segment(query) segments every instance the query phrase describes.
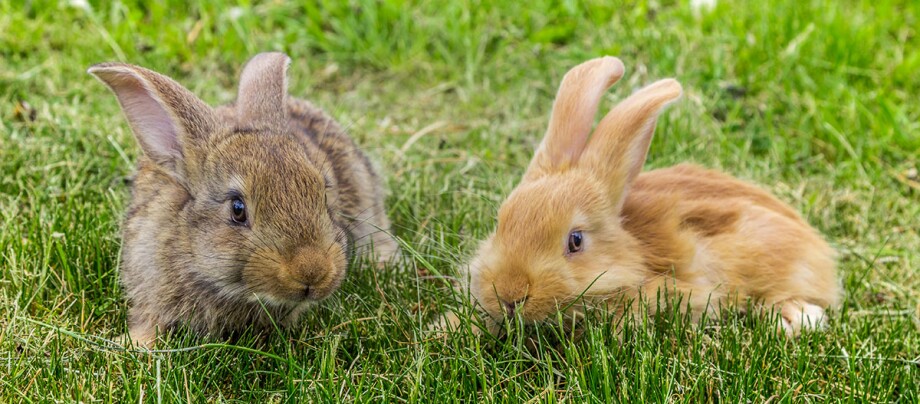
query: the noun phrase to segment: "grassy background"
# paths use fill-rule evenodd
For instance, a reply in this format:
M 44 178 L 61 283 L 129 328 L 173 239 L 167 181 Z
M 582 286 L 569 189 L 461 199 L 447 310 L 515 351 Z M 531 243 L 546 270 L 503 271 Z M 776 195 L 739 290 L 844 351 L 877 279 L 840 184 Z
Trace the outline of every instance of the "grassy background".
M 689 401 L 840 400 L 920 401 L 920 202 L 920 110 L 916 102 L 920 89 L 920 3 L 905 0 L 839 1 L 828 0 L 720 1 L 712 11 L 694 11 L 686 1 L 455 1 L 323 1 L 312 4 L 210 0 L 191 7 L 179 1 L 147 6 L 133 2 L 0 1 L 0 367 L 0 401 L 177 401 L 204 397 L 212 401 L 390 400 Z M 683 83 L 686 97 L 662 117 L 647 167 L 692 160 L 762 184 L 799 209 L 838 249 L 847 298 L 826 332 L 807 335 L 793 343 L 774 336 L 761 318 L 733 318 L 694 332 L 682 319 L 664 316 L 618 340 L 601 321 L 593 322 L 579 341 L 546 329 L 535 337 L 541 348 L 530 350 L 519 332 L 504 340 L 461 333 L 446 341 L 420 331 L 438 314 L 454 305 L 444 275 L 451 275 L 493 224 L 496 207 L 518 179 L 544 129 L 555 88 L 564 72 L 583 60 L 605 54 L 620 56 L 628 74 L 608 95 L 605 107 L 655 78 L 676 77 Z M 291 92 L 313 100 L 342 122 L 385 171 L 391 192 L 388 203 L 397 234 L 418 252 L 410 264 L 384 273 L 359 264 L 336 296 L 308 314 L 303 327 L 230 343 L 176 334 L 165 345 L 173 351 L 143 354 L 104 349 L 97 338 L 113 338 L 125 331 L 124 309 L 117 282 L 120 219 L 129 194 L 125 180 L 139 151 L 113 96 L 84 71 L 90 64 L 119 59 L 169 74 L 214 105 L 233 100 L 240 65 L 254 53 L 279 49 L 292 55 Z

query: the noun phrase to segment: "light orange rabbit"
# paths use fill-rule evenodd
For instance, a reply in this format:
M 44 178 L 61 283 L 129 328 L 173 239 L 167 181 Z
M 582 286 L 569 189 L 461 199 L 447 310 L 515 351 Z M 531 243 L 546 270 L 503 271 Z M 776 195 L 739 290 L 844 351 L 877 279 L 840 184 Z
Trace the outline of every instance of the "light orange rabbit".
M 819 327 L 825 322 L 825 307 L 837 305 L 840 296 L 833 249 L 794 210 L 765 191 L 722 173 L 687 164 L 641 173 L 659 113 L 682 94 L 681 84 L 670 78 L 641 89 L 612 109 L 591 133 L 596 110 L 603 93 L 625 73 L 622 62 L 615 57 L 605 57 L 584 62 L 567 73 L 559 89 L 546 134 L 522 180 L 500 207 L 496 231 L 483 242 L 470 264 L 469 291 L 494 321 L 513 314 L 532 322 L 540 322 L 567 306 L 569 316 L 586 305 L 618 310 L 612 302 L 618 297 L 656 296 L 679 293 L 695 315 L 736 299 L 752 298 L 782 314 L 778 329 L 791 336 L 806 328 Z

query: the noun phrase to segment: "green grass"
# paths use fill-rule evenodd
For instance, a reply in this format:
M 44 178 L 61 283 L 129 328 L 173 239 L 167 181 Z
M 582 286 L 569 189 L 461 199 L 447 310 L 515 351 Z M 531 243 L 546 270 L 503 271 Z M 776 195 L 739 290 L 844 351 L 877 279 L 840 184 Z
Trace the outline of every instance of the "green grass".
M 920 180 L 915 172 L 920 166 L 920 3 L 909 1 L 720 1 L 714 10 L 696 16 L 685 1 L 585 2 L 512 1 L 426 2 L 324 2 L 303 7 L 270 2 L 139 5 L 131 0 L 84 9 L 52 1 L 0 1 L 0 370 L 0 401 L 160 402 L 195 400 L 256 402 L 319 401 L 632 401 L 920 401 Z M 772 334 L 767 319 L 734 317 L 696 331 L 682 319 L 667 314 L 618 338 L 603 319 L 590 322 L 580 338 L 541 328 L 530 341 L 519 332 L 501 340 L 464 331 L 445 341 L 422 331 L 439 313 L 456 306 L 447 281 L 494 224 L 496 207 L 516 183 L 544 129 L 555 89 L 564 71 L 582 61 L 605 53 L 620 56 L 628 72 L 604 102 L 605 107 L 642 85 L 667 76 L 681 80 L 686 96 L 663 116 L 649 157 L 648 168 L 692 160 L 762 184 L 799 209 L 837 247 L 847 297 L 826 331 L 789 342 Z M 391 191 L 387 202 L 397 235 L 417 253 L 402 268 L 378 272 L 359 262 L 340 292 L 306 316 L 303 327 L 226 342 L 177 333 L 161 348 L 171 350 L 147 354 L 109 350 L 101 339 L 125 333 L 125 308 L 117 282 L 119 221 L 130 195 L 125 180 L 139 151 L 113 96 L 84 70 L 93 63 L 120 59 L 171 75 L 211 104 L 232 101 L 240 65 L 262 50 L 284 50 L 292 56 L 290 91 L 315 101 L 341 121 L 384 170 Z

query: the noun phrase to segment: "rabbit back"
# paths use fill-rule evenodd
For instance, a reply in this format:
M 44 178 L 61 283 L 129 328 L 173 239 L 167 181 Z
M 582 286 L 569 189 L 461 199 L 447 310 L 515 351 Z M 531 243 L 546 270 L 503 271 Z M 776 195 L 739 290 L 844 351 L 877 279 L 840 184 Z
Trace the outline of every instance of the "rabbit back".
M 772 304 L 794 299 L 823 307 L 836 306 L 839 302 L 839 288 L 835 273 L 835 252 L 813 228 L 793 209 L 764 190 L 723 173 L 688 164 L 646 172 L 638 176 L 624 204 L 622 218 L 623 227 L 641 241 L 646 264 L 652 272 L 662 273 L 673 271 L 676 278 L 699 286 L 723 290 L 740 297 L 752 297 Z

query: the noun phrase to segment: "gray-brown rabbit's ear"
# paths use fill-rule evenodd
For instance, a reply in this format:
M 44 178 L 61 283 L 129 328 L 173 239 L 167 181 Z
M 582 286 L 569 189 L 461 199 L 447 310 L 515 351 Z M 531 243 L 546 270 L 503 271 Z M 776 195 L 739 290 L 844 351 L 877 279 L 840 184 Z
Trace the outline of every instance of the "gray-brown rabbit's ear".
M 183 147 L 187 142 L 206 137 L 214 129 L 215 121 L 212 109 L 193 94 L 172 79 L 141 67 L 119 63 L 102 63 L 90 67 L 88 71 L 108 86 L 115 94 L 144 153 L 159 164 L 172 167 L 183 157 Z
M 238 116 L 241 124 L 250 126 L 269 127 L 276 125 L 283 125 L 285 116 L 285 99 L 287 95 L 287 79 L 286 74 L 290 59 L 286 54 L 277 52 L 256 54 L 244 67 L 241 75 L 236 106 Z
M 550 120 L 546 134 L 533 159 L 524 178 L 533 179 L 550 172 L 560 171 L 568 169 L 580 158 L 590 135 L 599 102 L 605 91 L 623 76 L 625 69 L 622 62 L 614 57 L 607 56 L 585 62 L 569 70 L 563 79 L 554 102 Z
M 656 126 L 658 117 L 665 107 L 679 98 L 682 94 L 682 86 L 675 79 L 663 79 L 639 90 L 613 108 L 601 121 L 596 128 L 579 164 L 588 167 L 600 177 L 606 180 L 613 200 L 621 206 L 629 186 L 642 170 Z

